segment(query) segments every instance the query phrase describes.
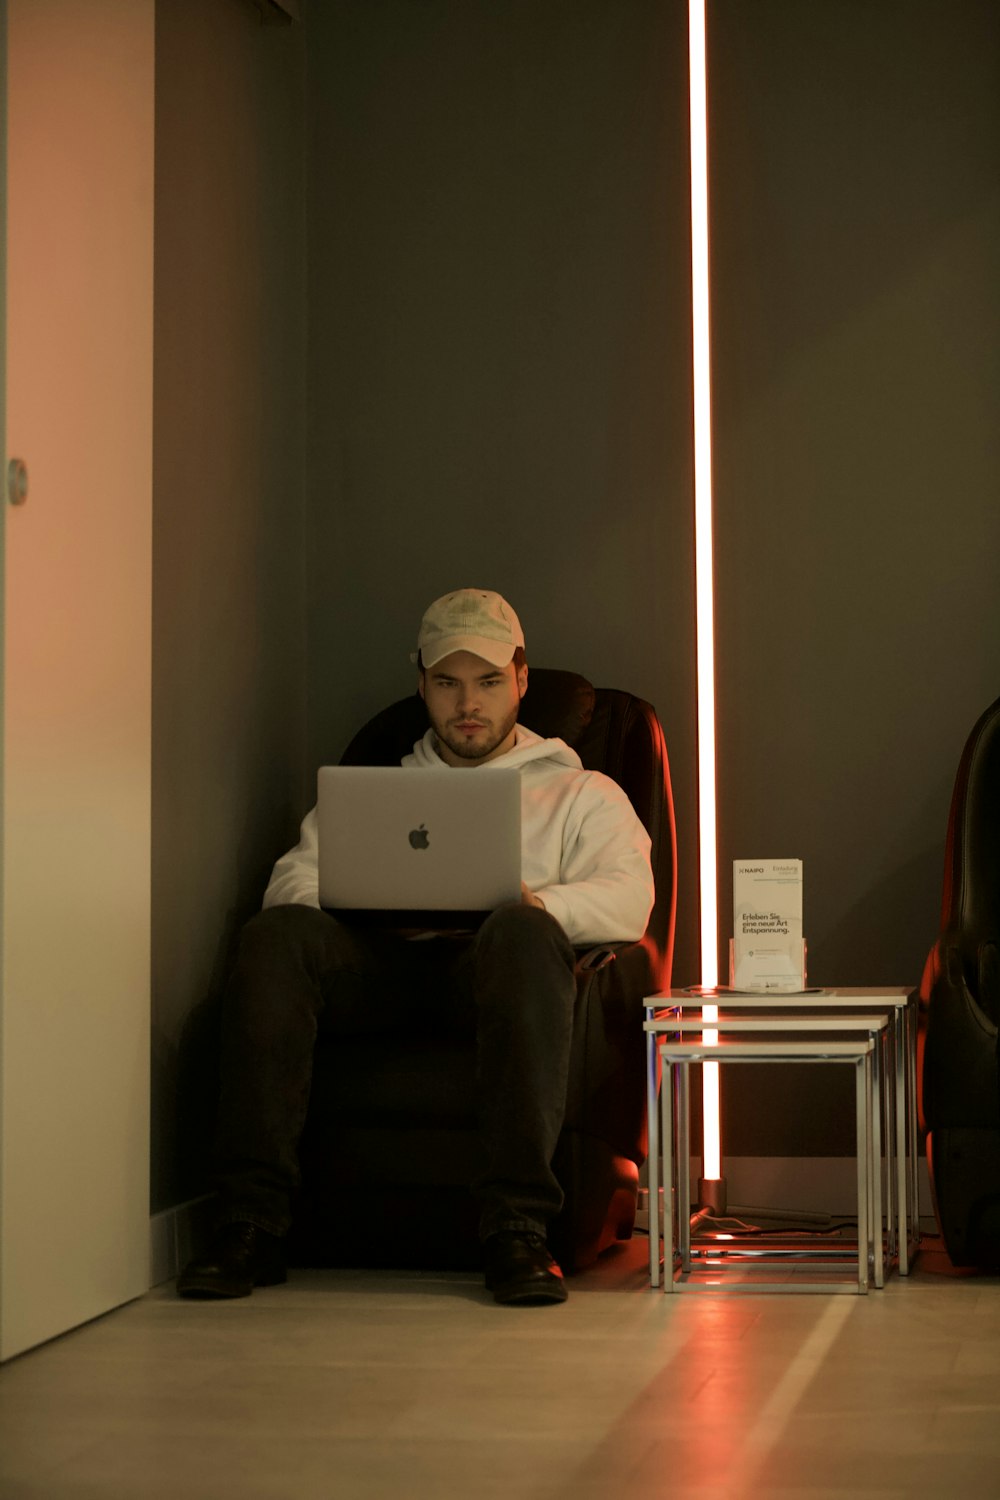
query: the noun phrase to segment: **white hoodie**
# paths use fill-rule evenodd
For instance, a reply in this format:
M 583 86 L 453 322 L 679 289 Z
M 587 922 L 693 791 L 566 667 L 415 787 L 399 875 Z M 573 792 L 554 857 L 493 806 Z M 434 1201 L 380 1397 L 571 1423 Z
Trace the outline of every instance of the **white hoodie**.
M 476 769 L 487 772 L 491 767 L 519 769 L 522 789 L 522 880 L 560 923 L 574 946 L 639 939 L 643 934 L 653 905 L 654 888 L 650 862 L 650 839 L 622 788 L 602 773 L 584 770 L 577 754 L 561 738 L 544 739 L 518 725 L 513 749 Z M 315 808 L 303 820 L 299 845 L 277 861 L 262 902 L 265 907 L 288 903 L 318 906 L 317 822 Z M 439 769 L 447 767 L 437 752 L 435 734 L 430 729 L 403 760 L 402 766 Z

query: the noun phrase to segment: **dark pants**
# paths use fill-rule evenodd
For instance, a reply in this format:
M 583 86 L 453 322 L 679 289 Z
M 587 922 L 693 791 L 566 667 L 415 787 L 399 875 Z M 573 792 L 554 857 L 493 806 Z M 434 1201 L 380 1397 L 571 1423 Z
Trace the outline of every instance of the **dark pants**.
M 355 929 L 314 908 L 289 905 L 265 909 L 246 925 L 223 1007 L 222 1084 L 217 1152 L 222 1221 L 245 1220 L 278 1235 L 290 1228 L 292 1195 L 299 1182 L 297 1149 L 308 1106 L 314 1046 L 318 1033 L 346 1036 L 398 1030 L 402 1005 L 425 1026 L 477 1038 L 477 1089 L 484 1169 L 472 1187 L 480 1203 L 480 1236 L 507 1229 L 542 1232 L 562 1206 L 562 1193 L 550 1167 L 564 1115 L 575 994 L 574 951 L 557 921 L 540 909 L 517 904 L 494 911 L 474 937 L 416 940 Z

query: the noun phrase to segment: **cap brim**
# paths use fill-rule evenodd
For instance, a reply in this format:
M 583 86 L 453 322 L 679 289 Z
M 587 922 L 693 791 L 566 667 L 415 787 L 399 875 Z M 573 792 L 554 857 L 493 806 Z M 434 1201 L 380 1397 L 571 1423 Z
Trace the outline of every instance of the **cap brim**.
M 516 644 L 467 635 L 456 635 L 442 638 L 430 644 L 423 645 L 418 652 L 410 656 L 415 663 L 422 658 L 424 669 L 430 668 L 452 653 L 465 650 L 500 668 L 505 667 L 512 661 L 516 648 Z

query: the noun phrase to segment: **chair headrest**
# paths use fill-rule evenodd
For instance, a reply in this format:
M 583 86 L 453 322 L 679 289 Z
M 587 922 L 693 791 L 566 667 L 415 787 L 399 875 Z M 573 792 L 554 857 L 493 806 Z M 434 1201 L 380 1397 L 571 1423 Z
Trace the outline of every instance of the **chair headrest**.
M 595 689 L 587 679 L 571 671 L 529 667 L 528 688 L 522 703 L 518 719 L 523 725 L 544 738 L 558 737 L 575 747 L 594 715 Z
M 956 777 L 949 818 L 946 853 L 942 924 L 976 935 L 976 939 L 995 938 L 1000 930 L 1000 698 L 984 711 L 968 736 Z
M 587 680 L 578 674 L 557 669 L 529 669 L 529 684 L 519 716 L 520 722 L 543 738 L 560 737 L 573 747 L 577 744 L 590 724 L 594 712 L 595 690 Z M 396 765 L 427 729 L 427 715 L 422 699 L 416 693 L 384 709 L 367 723 L 352 740 L 342 758 L 343 764 Z

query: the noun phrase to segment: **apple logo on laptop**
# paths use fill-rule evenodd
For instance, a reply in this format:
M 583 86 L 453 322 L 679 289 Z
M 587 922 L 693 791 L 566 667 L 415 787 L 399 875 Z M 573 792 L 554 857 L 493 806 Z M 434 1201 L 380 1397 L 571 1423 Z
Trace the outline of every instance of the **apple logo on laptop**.
M 420 827 L 411 831 L 408 836 L 411 847 L 415 849 L 427 849 L 429 846 L 429 836 L 424 823 Z

